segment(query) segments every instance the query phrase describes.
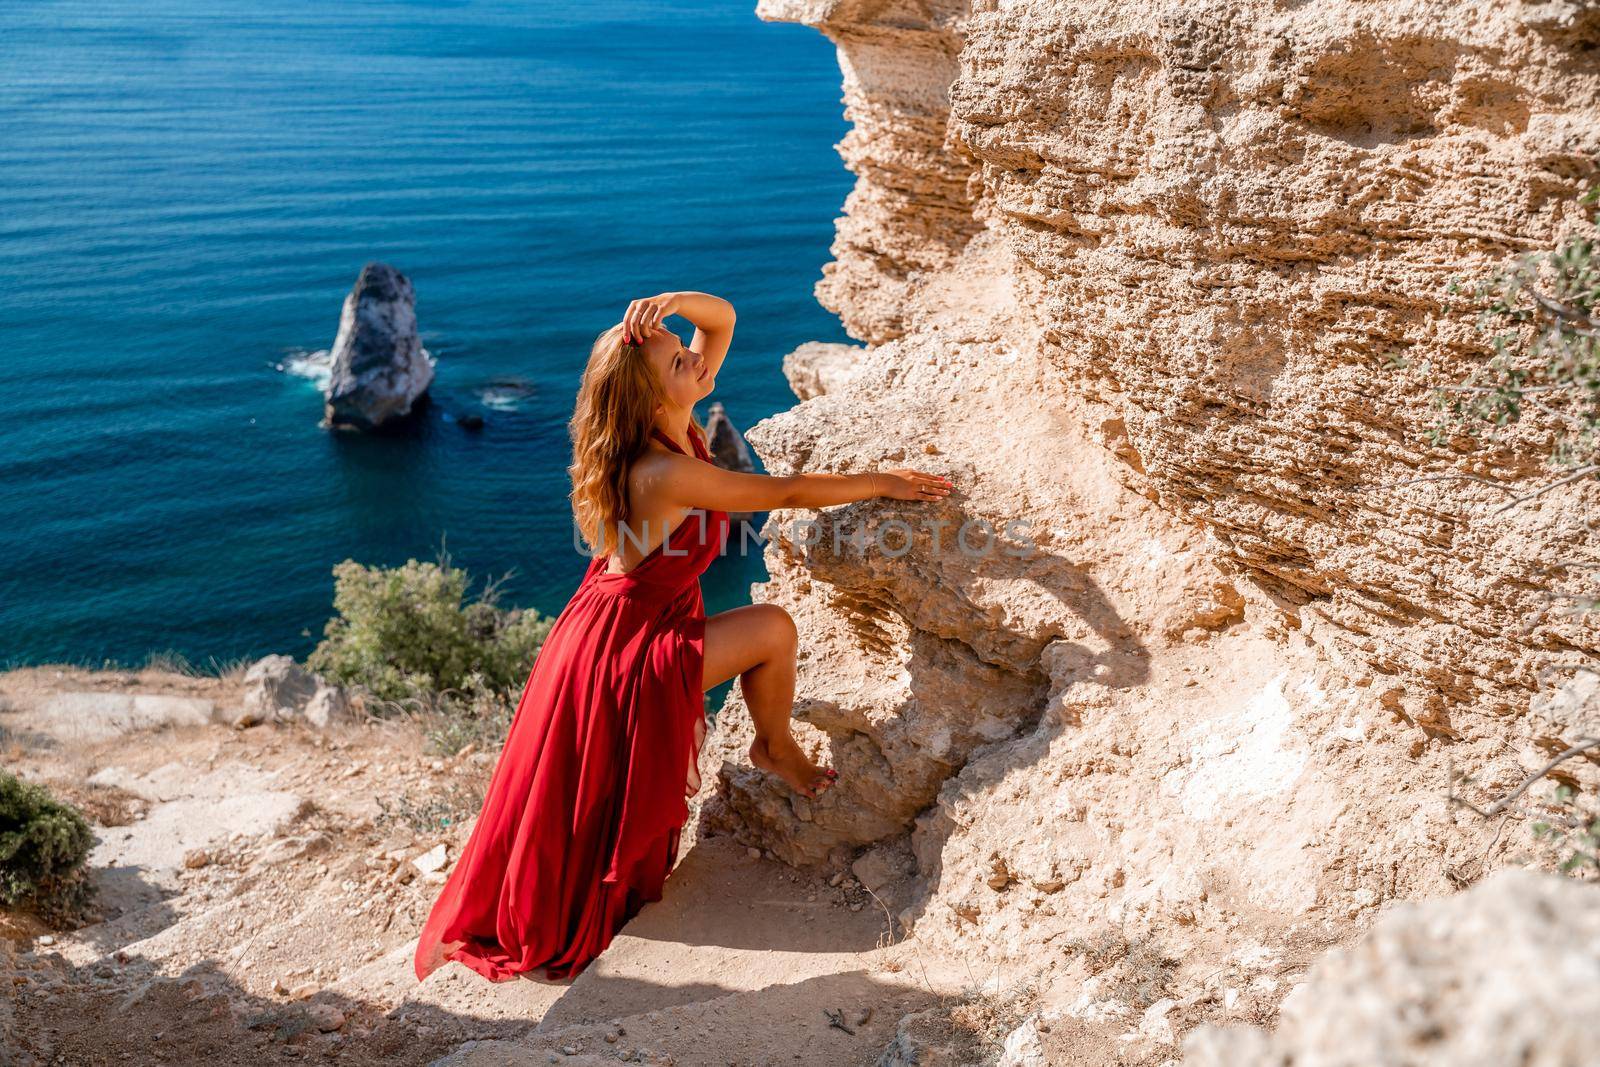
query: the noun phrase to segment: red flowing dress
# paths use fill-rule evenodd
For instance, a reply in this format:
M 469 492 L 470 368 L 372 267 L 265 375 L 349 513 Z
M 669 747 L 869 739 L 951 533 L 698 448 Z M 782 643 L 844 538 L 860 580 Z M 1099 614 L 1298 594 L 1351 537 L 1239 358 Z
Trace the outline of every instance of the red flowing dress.
M 452 959 L 497 982 L 523 975 L 562 982 L 579 974 L 647 902 L 657 901 L 676 857 L 689 801 L 699 789 L 698 756 L 706 731 L 702 680 L 705 616 L 699 578 L 723 548 L 729 524 L 727 512 L 692 509 L 661 544 L 626 574 L 607 573 L 608 557 L 597 554 L 536 655 L 472 834 L 424 924 L 413 963 L 419 980 Z M 689 429 L 697 459 L 712 462 L 705 443 Z M 653 435 L 681 455 L 683 450 L 658 428 Z

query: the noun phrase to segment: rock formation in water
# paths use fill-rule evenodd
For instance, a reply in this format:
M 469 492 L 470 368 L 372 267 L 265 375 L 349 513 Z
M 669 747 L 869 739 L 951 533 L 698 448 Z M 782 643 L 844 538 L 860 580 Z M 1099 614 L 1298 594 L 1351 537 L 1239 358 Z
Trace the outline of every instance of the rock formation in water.
M 1596 660 L 1600 626 L 1562 601 L 1595 574 L 1558 563 L 1594 557 L 1583 519 L 1600 501 L 1594 480 L 1559 487 L 1530 508 L 1486 519 L 1507 494 L 1484 481 L 1542 485 L 1550 428 L 1533 414 L 1503 446 L 1456 434 L 1443 448 L 1427 444 L 1433 386 L 1460 381 L 1493 351 L 1447 290 L 1580 225 L 1600 143 L 1600 16 L 1585 4 L 1164 2 L 1142 5 L 762 0 L 761 16 L 813 25 L 838 45 L 850 131 L 838 147 L 856 178 L 817 294 L 862 346 L 804 345 L 783 367 L 801 403 L 747 431 L 770 473 L 910 466 L 946 474 L 957 491 L 940 503 L 881 501 L 769 517 L 768 581 L 755 596 L 787 607 L 801 630 L 796 733 L 842 771 L 839 785 L 810 803 L 748 765 L 749 719 L 735 691 L 702 760 L 717 788 L 702 804 L 701 823 L 800 864 L 849 857 L 879 873 L 884 907 L 920 938 L 1007 968 L 1067 975 L 1078 1015 L 1160 1044 L 1199 1019 L 1266 1019 L 1316 950 L 1357 930 L 1386 900 L 1448 893 L 1504 861 L 1513 841 L 1445 799 L 1454 773 L 1477 802 L 1503 795 L 1570 736 L 1575 722 L 1529 713 L 1545 672 Z M 1150 1020 L 1103 991 L 1081 939 L 1097 931 L 1160 946 L 1172 995 Z
M 720 402 L 713 402 L 706 425 L 709 449 L 716 464 L 725 469 L 745 473 L 755 473 L 755 465 L 747 445 Z
M 331 376 L 326 395 L 324 424 L 334 428 L 377 430 L 403 421 L 423 404 L 434 373 L 432 360 L 419 341 L 415 311 L 415 292 L 410 280 L 391 266 L 377 262 L 366 264 L 343 304 L 338 332 L 331 353 Z
M 720 402 L 713 402 L 706 424 L 709 451 L 715 464 L 725 469 L 743 473 L 756 473 L 755 463 L 745 440 L 734 425 Z M 728 512 L 730 520 L 737 524 L 753 519 L 755 512 Z

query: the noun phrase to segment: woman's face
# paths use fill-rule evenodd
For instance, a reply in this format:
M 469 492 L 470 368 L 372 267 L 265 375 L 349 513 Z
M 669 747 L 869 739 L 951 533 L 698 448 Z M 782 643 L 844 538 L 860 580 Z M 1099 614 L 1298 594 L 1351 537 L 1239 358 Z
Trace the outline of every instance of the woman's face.
M 688 408 L 710 394 L 714 386 L 714 380 L 701 354 L 688 349 L 673 331 L 659 327 L 643 344 L 647 359 L 655 369 L 666 395 L 679 407 Z

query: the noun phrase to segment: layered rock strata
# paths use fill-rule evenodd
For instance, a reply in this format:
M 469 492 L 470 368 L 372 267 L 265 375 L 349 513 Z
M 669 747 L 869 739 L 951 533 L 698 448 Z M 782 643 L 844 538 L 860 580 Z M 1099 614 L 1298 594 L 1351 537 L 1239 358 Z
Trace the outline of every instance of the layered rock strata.
M 1317 948 L 1347 935 L 1387 899 L 1448 893 L 1488 870 L 1512 845 L 1445 797 L 1453 785 L 1482 802 L 1506 793 L 1578 723 L 1528 713 L 1537 692 L 1600 651 L 1596 619 L 1570 611 L 1596 547 L 1584 520 L 1600 496 L 1591 480 L 1547 492 L 1535 505 L 1490 518 L 1507 493 L 1555 478 L 1544 465 L 1551 427 L 1535 415 L 1492 448 L 1462 433 L 1430 446 L 1433 387 L 1461 380 L 1492 351 L 1447 289 L 1585 223 L 1577 197 L 1595 180 L 1600 138 L 1600 22 L 1589 5 L 1045 3 L 771 2 L 759 13 L 815 26 L 838 46 L 851 131 L 839 151 L 858 179 L 817 294 L 863 346 L 804 345 L 784 365 L 801 404 L 748 430 L 768 472 L 913 467 L 950 476 L 958 491 L 937 504 L 880 501 L 769 517 L 765 600 L 784 605 L 800 625 L 797 733 L 842 771 L 839 785 L 810 803 L 748 766 L 749 719 L 733 695 L 706 756 L 717 777 L 702 823 L 802 864 L 860 852 L 892 872 L 883 905 L 920 935 L 996 961 L 1083 968 L 1073 943 L 1096 926 L 1160 941 L 1173 958 L 1173 1001 L 1265 1018 Z M 1132 1011 L 1087 993 L 1083 1013 Z M 1144 1033 L 1170 1039 L 1181 1011 Z

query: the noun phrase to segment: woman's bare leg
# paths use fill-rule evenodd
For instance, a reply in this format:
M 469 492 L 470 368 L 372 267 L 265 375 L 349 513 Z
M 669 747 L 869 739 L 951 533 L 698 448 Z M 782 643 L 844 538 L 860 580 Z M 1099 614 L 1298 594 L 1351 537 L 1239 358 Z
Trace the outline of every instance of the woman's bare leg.
M 810 761 L 789 730 L 794 696 L 798 635 L 792 619 L 784 608 L 770 604 L 747 605 L 707 618 L 702 690 L 708 690 L 737 676 L 757 734 L 749 753 L 752 763 L 783 778 L 789 785 L 804 796 L 815 797 L 831 784 L 831 773 Z

